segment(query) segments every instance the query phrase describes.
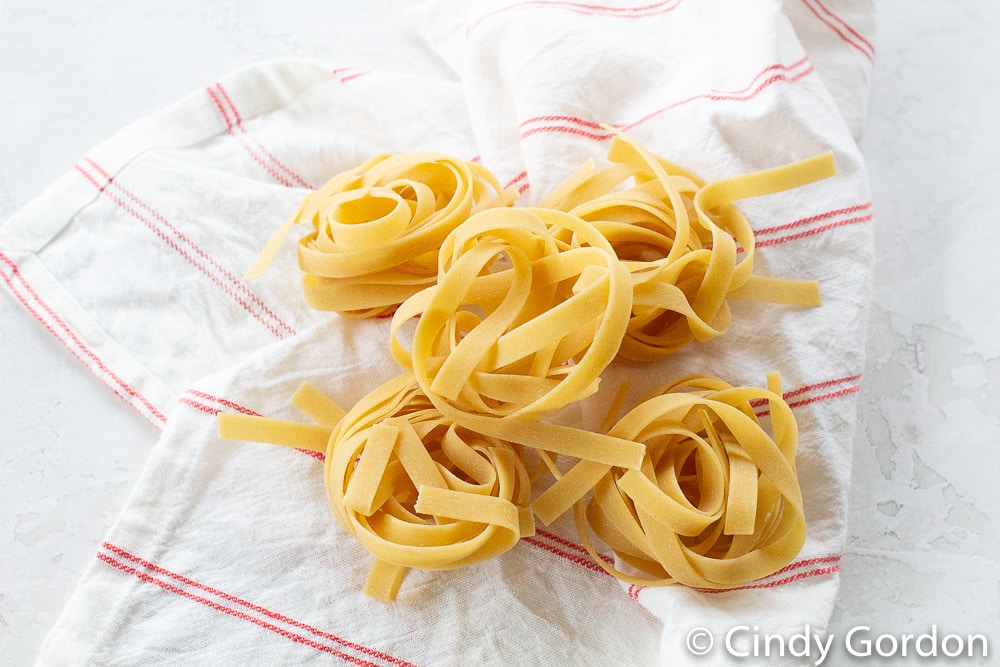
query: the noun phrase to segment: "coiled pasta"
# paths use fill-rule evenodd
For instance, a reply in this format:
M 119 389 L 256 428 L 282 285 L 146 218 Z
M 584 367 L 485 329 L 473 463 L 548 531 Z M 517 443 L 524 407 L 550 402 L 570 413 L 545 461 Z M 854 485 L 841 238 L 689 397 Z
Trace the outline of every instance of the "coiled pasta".
M 708 184 L 687 170 L 652 154 L 624 134 L 613 138 L 608 155 L 611 165 L 598 171 L 590 160 L 539 204 L 563 210 L 591 222 L 605 236 L 630 271 L 633 281 L 632 314 L 619 354 L 624 358 L 639 361 L 657 360 L 695 341 L 706 341 L 724 333 L 732 323 L 728 299 L 757 299 L 797 305 L 819 306 L 819 292 L 814 282 L 770 279 L 752 275 L 756 241 L 750 223 L 731 202 L 795 188 L 835 174 L 831 153 L 777 168 L 746 174 Z M 630 178 L 634 185 L 620 188 Z M 738 246 L 743 252 L 742 260 L 738 257 Z
M 545 209 L 492 209 L 474 215 L 444 241 L 437 284 L 403 302 L 392 319 L 391 349 L 399 364 L 413 371 L 424 392 L 441 412 L 457 423 L 474 431 L 547 450 L 635 468 L 642 452 L 634 443 L 537 421 L 541 417 L 595 392 L 600 374 L 615 357 L 628 321 L 632 286 L 627 270 L 614 254 L 608 242 L 588 223 L 566 213 Z M 409 350 L 400 340 L 402 327 L 419 314 Z
M 495 206 L 507 206 L 517 197 L 515 190 L 504 191 L 495 176 L 481 165 L 434 152 L 420 152 L 395 155 L 378 155 L 356 169 L 342 172 L 304 199 L 296 212 L 289 217 L 246 276 L 255 277 L 267 267 L 294 223 L 309 223 L 314 229 L 300 240 L 298 250 L 299 267 L 304 271 L 303 290 L 306 301 L 314 309 L 336 311 L 345 316 L 366 317 L 388 313 L 409 296 L 434 283 L 437 269 L 437 252 L 444 238 L 475 211 Z
M 584 544 L 599 565 L 626 582 L 653 585 L 676 583 L 699 588 L 721 589 L 737 586 L 771 574 L 790 562 L 799 552 L 807 535 L 802 500 L 796 472 L 797 427 L 790 409 L 781 396 L 778 374 L 768 375 L 768 389 L 734 387 L 716 377 L 692 376 L 678 380 L 636 406 L 610 430 L 614 435 L 644 443 L 647 453 L 639 470 L 607 469 L 594 485 L 592 499 L 575 503 L 575 518 Z M 596 553 L 589 538 L 588 525 L 614 552 L 618 558 L 640 574 L 627 573 L 604 562 Z M 755 414 L 754 405 L 768 405 L 770 434 Z
M 467 566 L 503 553 L 535 529 L 529 508 L 530 481 L 520 446 L 471 432 L 454 424 L 433 407 L 410 374 L 405 374 L 373 390 L 345 414 L 310 385 L 304 385 L 292 400 L 322 423 L 319 427 L 237 414 L 219 414 L 220 435 L 227 438 L 257 440 L 301 448 L 325 450 L 325 484 L 331 509 L 338 522 L 377 559 L 364 586 L 367 594 L 380 599 L 394 600 L 406 569 L 444 570 Z

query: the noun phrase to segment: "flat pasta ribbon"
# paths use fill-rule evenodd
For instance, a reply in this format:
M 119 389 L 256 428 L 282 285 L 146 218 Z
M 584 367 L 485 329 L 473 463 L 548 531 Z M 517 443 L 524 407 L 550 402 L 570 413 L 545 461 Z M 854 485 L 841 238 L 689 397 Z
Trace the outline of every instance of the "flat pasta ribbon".
M 664 387 L 635 407 L 611 428 L 610 434 L 644 443 L 648 453 L 638 471 L 605 466 L 603 470 L 572 470 L 552 487 L 564 486 L 560 494 L 573 500 L 575 520 L 584 546 L 603 569 L 626 582 L 647 585 L 681 584 L 705 589 L 727 589 L 774 573 L 797 556 L 805 541 L 806 530 L 801 493 L 796 472 L 797 428 L 791 410 L 782 398 L 778 373 L 768 375 L 768 389 L 732 386 L 722 380 L 706 376 L 691 376 Z M 588 534 L 593 530 L 635 574 L 618 569 L 599 557 Z M 754 407 L 768 405 L 770 434 L 755 414 Z M 589 502 L 581 499 L 592 487 L 593 494 Z M 582 482 L 571 478 L 575 471 Z
M 304 199 L 294 214 L 287 219 L 248 273 L 247 278 L 260 274 L 271 261 L 294 223 L 310 223 L 314 230 L 300 240 L 298 251 L 299 267 L 304 271 L 303 292 L 308 305 L 318 310 L 334 310 L 345 316 L 368 317 L 388 313 L 409 296 L 434 283 L 437 267 L 437 252 L 445 237 L 475 211 L 496 206 L 509 206 L 517 196 L 516 189 L 503 190 L 495 176 L 481 165 L 434 152 L 418 152 L 395 155 L 378 155 L 357 169 L 343 172 Z
M 732 201 L 793 189 L 835 174 L 835 165 L 830 153 L 773 169 L 742 175 L 708 184 L 685 169 L 650 153 L 624 134 L 613 138 L 608 155 L 611 166 L 595 171 L 594 161 L 588 161 L 539 204 L 566 211 L 591 222 L 608 240 L 633 277 L 634 291 L 630 322 L 620 350 L 621 357 L 637 361 L 657 360 L 695 341 L 707 341 L 726 332 L 731 322 L 729 299 L 754 299 L 801 306 L 820 305 L 816 282 L 775 279 L 752 275 L 756 241 L 752 227 Z M 743 259 L 738 258 L 738 247 L 743 249 Z M 633 186 L 621 188 L 631 178 Z
M 345 414 L 309 384 L 299 389 L 292 402 L 322 423 L 316 426 L 237 414 L 219 413 L 219 434 L 226 438 L 255 440 L 325 451 L 325 483 L 330 506 L 337 521 L 377 558 L 364 585 L 366 594 L 387 601 L 395 598 L 406 569 L 444 570 L 468 566 L 509 550 L 524 535 L 534 534 L 534 521 L 528 506 L 531 482 L 519 446 L 468 431 L 445 418 L 427 399 L 411 374 L 405 374 L 372 391 Z
M 441 249 L 437 284 L 411 297 L 399 307 L 392 320 L 391 349 L 399 364 L 412 370 L 425 394 L 447 418 L 474 431 L 545 450 L 636 468 L 643 449 L 632 442 L 538 421 L 544 416 L 595 392 L 601 373 L 616 355 L 629 319 L 632 288 L 627 268 L 619 261 L 605 238 L 589 223 L 567 213 L 546 209 L 489 209 L 471 217 L 446 239 Z M 409 350 L 400 340 L 403 326 L 419 315 Z

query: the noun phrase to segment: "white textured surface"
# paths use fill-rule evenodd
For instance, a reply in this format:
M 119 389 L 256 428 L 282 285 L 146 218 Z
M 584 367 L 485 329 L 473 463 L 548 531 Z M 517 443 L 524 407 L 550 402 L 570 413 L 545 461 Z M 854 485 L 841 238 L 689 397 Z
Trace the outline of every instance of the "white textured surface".
M 842 566 L 842 590 L 832 631 L 841 633 L 859 623 L 887 632 L 922 632 L 935 622 L 943 632 L 982 632 L 991 638 L 991 663 L 1000 647 L 1000 486 L 995 479 L 1000 468 L 1000 289 L 1000 266 L 993 257 L 1000 235 L 992 213 L 1000 179 L 1000 128 L 995 111 L 1000 105 L 996 66 L 1000 59 L 1000 4 L 973 2 L 937 3 L 892 1 L 879 4 L 878 59 L 864 145 L 876 204 L 876 254 L 875 290 L 853 463 L 849 545 Z
M 995 309 L 1000 267 L 991 257 L 1000 229 L 991 214 L 1000 179 L 1000 130 L 995 126 L 1000 90 L 990 84 L 1000 51 L 993 36 L 1000 28 L 1000 5 L 969 0 L 952 3 L 883 0 L 879 5 L 878 59 L 865 147 L 875 196 L 877 253 L 876 287 L 854 459 L 850 539 L 842 567 L 842 588 L 833 633 L 864 623 L 876 632 L 919 633 L 936 623 L 945 632 L 988 634 L 993 655 L 1000 651 L 1000 487 L 994 479 L 1000 465 L 1000 318 Z M 6 0 L 0 8 L 0 221 L 7 218 L 97 143 L 128 122 L 251 62 L 290 54 L 330 59 L 350 40 L 348 19 L 329 2 L 303 11 L 256 2 L 176 2 L 170 15 L 149 15 L 137 5 L 118 0 L 88 3 Z M 136 478 L 158 432 L 117 399 L 4 292 L 0 302 L 0 664 L 29 664 Z M 141 47 L 151 54 L 141 59 L 129 56 Z

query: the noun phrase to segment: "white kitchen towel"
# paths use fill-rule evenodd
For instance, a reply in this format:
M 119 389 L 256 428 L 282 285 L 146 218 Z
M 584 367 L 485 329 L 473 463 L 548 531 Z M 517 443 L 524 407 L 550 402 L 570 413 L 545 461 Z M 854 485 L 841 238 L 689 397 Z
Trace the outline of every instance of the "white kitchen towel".
M 266 63 L 223 78 L 96 147 L 44 194 L 0 228 L 0 277 L 12 296 L 127 403 L 164 429 L 143 477 L 43 648 L 40 664 L 287 664 L 307 661 L 362 664 L 684 664 L 688 632 L 704 626 L 718 641 L 737 624 L 783 634 L 826 627 L 837 588 L 857 391 L 860 385 L 872 258 L 872 205 L 857 141 L 873 62 L 871 3 L 845 0 L 671 0 L 640 5 L 540 1 L 456 7 L 430 1 L 405 6 L 417 38 L 431 43 L 456 70 L 451 76 L 429 55 L 425 75 L 296 60 Z M 775 575 L 728 592 L 621 586 L 586 557 L 570 524 L 561 519 L 495 560 L 457 572 L 408 574 L 395 604 L 366 600 L 360 591 L 371 557 L 336 525 L 326 507 L 321 461 L 291 449 L 218 440 L 213 415 L 224 410 L 304 420 L 286 402 L 300 381 L 309 379 L 345 407 L 399 370 L 387 350 L 388 320 L 354 321 L 304 306 L 291 241 L 263 277 L 247 283 L 240 278 L 273 231 L 311 187 L 379 152 L 434 150 L 480 161 L 531 204 L 590 156 L 600 163 L 610 138 L 601 123 L 619 126 L 650 149 L 710 180 L 775 166 L 833 150 L 839 174 L 809 187 L 739 203 L 758 234 L 757 274 L 819 281 L 824 303 L 814 310 L 738 301 L 729 333 L 654 364 L 617 363 L 605 372 L 606 388 L 630 378 L 636 392 L 692 371 L 718 375 L 735 384 L 762 384 L 767 371 L 778 370 L 800 426 L 799 470 L 810 537 L 798 559 Z M 592 427 L 610 396 L 604 391 L 559 416 Z M 717 646 L 700 664 L 729 663 L 724 647 Z M 358 62 L 378 62 L 373 35 L 373 54 L 358 53 Z

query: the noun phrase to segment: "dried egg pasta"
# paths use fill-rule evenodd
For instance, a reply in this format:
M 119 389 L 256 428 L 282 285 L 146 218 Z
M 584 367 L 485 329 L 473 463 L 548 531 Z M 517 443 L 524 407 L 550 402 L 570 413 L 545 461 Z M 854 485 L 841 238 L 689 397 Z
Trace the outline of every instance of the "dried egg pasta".
M 616 257 L 607 241 L 589 223 L 569 214 L 547 209 L 489 209 L 473 216 L 446 239 L 441 251 L 438 283 L 404 302 L 393 317 L 390 346 L 398 362 L 413 371 L 421 387 L 437 408 L 456 423 L 478 432 L 549 451 L 629 467 L 638 466 L 643 450 L 633 442 L 538 421 L 542 417 L 595 392 L 600 374 L 616 355 L 628 322 L 632 289 L 628 271 Z M 400 329 L 419 314 L 410 349 L 401 342 Z
M 718 378 L 691 375 L 665 387 L 636 406 L 611 429 L 612 434 L 644 443 L 648 453 L 638 471 L 605 467 L 603 475 L 589 462 L 577 489 L 564 489 L 565 494 L 579 498 L 592 489 L 590 501 L 575 500 L 574 513 L 583 543 L 599 565 L 626 582 L 648 585 L 680 584 L 709 589 L 731 588 L 771 574 L 790 562 L 799 553 L 807 533 L 796 468 L 797 428 L 791 410 L 781 396 L 779 376 L 775 373 L 768 375 L 768 389 L 733 387 Z M 592 545 L 587 526 L 595 532 L 633 572 L 622 571 L 601 560 Z M 755 414 L 754 405 L 767 404 L 770 434 Z M 556 485 L 572 486 L 571 471 Z
M 303 385 L 292 401 L 322 423 L 315 426 L 238 414 L 219 413 L 220 437 L 246 439 L 320 450 L 313 431 L 325 429 L 325 480 L 330 506 L 339 523 L 377 558 L 364 587 L 367 594 L 383 600 L 394 600 L 406 568 L 439 570 L 463 567 L 501 554 L 535 529 L 529 508 L 530 480 L 519 446 L 467 431 L 444 417 L 425 397 L 411 374 L 396 378 L 370 393 L 345 414 L 310 385 Z
M 727 331 L 731 321 L 728 299 L 754 299 L 801 306 L 819 306 L 819 294 L 816 282 L 775 279 L 752 275 L 755 250 L 755 237 L 749 222 L 731 202 L 796 188 L 833 175 L 836 169 L 830 153 L 784 166 L 725 179 L 708 184 L 687 170 L 650 153 L 624 134 L 613 138 L 608 156 L 611 165 L 596 172 L 594 162 L 588 161 L 539 204 L 563 210 L 591 222 L 606 237 L 633 277 L 634 289 L 631 318 L 620 351 L 621 357 L 642 362 L 661 358 L 694 341 L 706 341 Z M 631 178 L 634 186 L 620 187 Z M 744 253 L 739 260 L 738 246 Z
M 515 189 L 503 190 L 495 176 L 480 165 L 430 151 L 395 155 L 378 155 L 357 169 L 343 172 L 304 199 L 296 212 L 286 220 L 247 275 L 248 279 L 260 274 L 269 265 L 294 223 L 310 223 L 314 230 L 300 240 L 298 251 L 300 269 L 304 270 L 303 289 L 306 301 L 312 308 L 335 311 L 347 316 L 366 317 L 389 313 L 407 297 L 434 283 L 437 267 L 437 251 L 445 237 L 475 211 L 495 206 L 508 206 L 517 197 Z

